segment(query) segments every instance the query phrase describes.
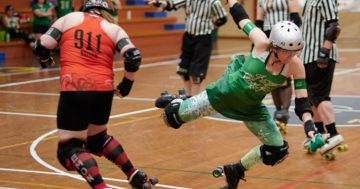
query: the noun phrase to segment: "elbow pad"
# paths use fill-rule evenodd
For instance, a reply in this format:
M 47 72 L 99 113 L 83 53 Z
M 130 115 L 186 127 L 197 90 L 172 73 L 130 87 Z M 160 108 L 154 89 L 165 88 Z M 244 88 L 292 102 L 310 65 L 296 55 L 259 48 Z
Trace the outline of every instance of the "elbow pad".
M 124 54 L 124 59 L 125 57 L 124 64 L 125 70 L 129 72 L 135 72 L 139 69 L 141 62 L 142 57 L 141 56 L 140 51 L 136 48 L 131 48 L 127 50 L 126 50 Z
M 227 17 L 225 17 L 227 16 L 223 17 L 215 21 L 215 25 L 218 27 L 222 26 L 223 25 L 227 22 Z
M 239 26 L 239 22 L 244 19 L 249 19 L 249 17 L 242 5 L 237 2 L 237 3 L 234 4 L 230 9 L 230 14 L 231 14 L 236 25 L 240 28 Z
M 308 100 L 308 98 L 304 98 L 306 97 L 302 98 L 295 98 L 295 112 L 297 116 L 298 116 L 301 121 L 302 121 L 302 115 L 307 112 L 309 112 L 312 116 L 313 114 L 310 104 Z
M 37 56 L 38 56 L 43 59 L 49 58 L 50 56 L 50 50 L 45 47 L 41 44 L 41 40 L 39 38 L 35 43 L 35 45 L 32 50 L 33 50 L 33 53 Z
M 325 23 L 326 30 L 325 31 L 325 40 L 329 40 L 330 41 L 335 42 L 337 38 L 341 31 L 341 28 L 340 28 L 337 20 L 331 20 L 333 21 L 329 21 Z
M 302 21 L 300 16 L 299 13 L 295 12 L 294 13 L 290 13 L 290 20 L 294 23 L 300 28 L 302 24 Z

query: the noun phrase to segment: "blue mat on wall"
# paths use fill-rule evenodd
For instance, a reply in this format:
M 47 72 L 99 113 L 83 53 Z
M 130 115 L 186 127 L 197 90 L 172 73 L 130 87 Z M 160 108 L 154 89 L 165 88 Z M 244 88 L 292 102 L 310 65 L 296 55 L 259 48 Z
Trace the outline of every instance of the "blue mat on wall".
M 185 28 L 185 24 L 164 24 L 164 30 L 184 30 Z
M 126 5 L 146 5 L 146 4 L 145 0 L 126 0 Z
M 165 12 L 145 12 L 145 17 L 148 18 L 160 18 L 167 17 L 167 13 Z

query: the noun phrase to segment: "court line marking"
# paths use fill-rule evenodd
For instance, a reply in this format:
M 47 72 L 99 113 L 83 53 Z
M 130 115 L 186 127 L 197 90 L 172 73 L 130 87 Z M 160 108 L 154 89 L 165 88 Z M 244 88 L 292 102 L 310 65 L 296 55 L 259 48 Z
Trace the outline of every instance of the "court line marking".
M 1 76 L 8 76 L 23 75 L 28 74 L 45 72 L 52 71 L 57 71 L 60 69 L 58 68 L 54 68 L 42 69 L 35 67 L 29 67 L 35 70 L 28 72 L 15 73 L 11 73 L 1 74 Z M 170 58 L 172 59 L 179 56 L 179 54 L 174 54 L 170 55 L 154 57 L 144 58 L 144 60 L 149 61 L 154 59 L 163 58 Z M 360 48 L 338 48 L 338 51 L 341 52 L 359 52 L 360 50 Z M 215 53 L 236 51 L 240 48 L 230 48 L 226 49 L 217 49 L 213 50 L 213 53 Z M 114 64 L 119 64 L 123 62 L 116 60 L 118 61 L 114 61 Z M 215 57 L 220 55 L 212 55 L 211 57 Z M 181 60 L 179 59 L 177 58 L 177 60 Z
M 55 77 L 53 78 L 48 78 L 36 80 L 33 80 L 33 81 L 38 82 L 53 80 L 54 80 L 54 78 L 58 79 L 60 77 Z M 26 81 L 27 82 L 22 82 L 12 83 L 14 84 L 9 86 L 21 85 L 24 84 L 33 83 L 32 81 Z M 337 74 L 340 75 L 350 73 L 355 71 L 352 69 L 353 70 L 343 71 L 344 72 Z M 223 54 L 222 56 L 218 56 L 218 58 L 224 57 Z M 0 85 L 0 89 L 2 87 L 4 87 L 4 85 Z M 120 70 L 124 68 L 120 68 L 119 70 Z M 10 85 L 5 85 L 6 87 Z M 357 68 L 356 71 L 358 71 Z M 146 66 L 149 67 L 151 66 Z
M 41 82 L 45 82 L 50 81 L 57 80 L 61 77 L 57 76 L 56 77 L 52 77 L 40 79 L 36 79 L 27 81 L 17 82 L 2 84 L 1 83 L 0 88 L 16 86 L 21 85 L 37 83 Z M 140 66 L 140 68 L 146 68 L 159 66 L 166 65 L 174 64 L 179 62 L 181 60 L 179 59 L 174 59 L 176 60 L 162 61 L 154 63 L 150 63 L 146 64 Z M 349 70 L 345 71 L 341 71 L 340 73 L 336 72 L 334 74 L 338 76 L 338 75 L 342 75 L 350 73 L 359 71 L 360 69 L 360 68 L 350 68 Z M 211 59 L 219 59 L 233 56 L 235 54 L 225 54 L 223 55 L 217 55 L 211 56 Z M 116 71 L 114 72 L 124 70 L 124 68 L 117 68 L 113 70 Z M 238 54 L 240 53 L 235 53 Z
M 38 183 L 33 182 L 17 181 L 4 180 L 0 180 L 0 183 L 5 183 L 19 185 L 25 185 L 32 186 L 38 188 L 52 188 L 56 189 L 54 188 L 61 189 L 77 189 L 77 188 L 66 186 L 60 186 L 56 185 L 44 184 L 38 182 Z
M 30 153 L 33 158 L 40 164 L 57 173 L 76 179 L 80 180 L 85 181 L 80 175 L 76 175 L 70 174 L 54 167 L 42 160 L 37 153 L 36 148 L 41 141 L 46 140 L 47 137 L 57 132 L 57 128 L 42 135 L 33 141 L 31 145 L 30 146 Z M 114 118 L 125 117 L 131 115 L 137 114 L 150 111 L 156 110 L 159 108 L 147 108 L 149 109 L 144 109 L 136 111 L 120 114 L 111 117 Z M 162 184 L 158 184 L 155 186 L 159 187 L 175 189 L 189 189 L 189 188 L 173 186 L 169 185 Z M 125 182 L 128 180 L 110 178 L 106 178 L 112 181 Z M 123 189 L 123 188 L 111 185 L 107 185 L 114 188 L 118 188 Z

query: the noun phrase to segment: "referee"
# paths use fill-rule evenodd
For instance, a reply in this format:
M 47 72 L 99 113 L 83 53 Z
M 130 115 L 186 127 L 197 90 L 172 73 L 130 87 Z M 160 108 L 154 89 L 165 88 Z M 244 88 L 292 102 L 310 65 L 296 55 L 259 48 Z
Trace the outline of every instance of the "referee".
M 217 27 L 219 27 L 226 23 L 227 19 L 225 10 L 220 0 L 196 0 L 198 1 L 190 0 L 151 0 L 147 3 L 159 7 L 163 7 L 166 11 L 176 10 L 180 8 L 185 8 L 186 18 L 186 31 L 183 37 L 182 46 L 181 61 L 178 66 L 177 73 L 183 78 L 187 96 L 192 96 L 199 93 L 200 85 L 206 76 L 212 49 L 212 43 L 211 32 Z
M 336 146 L 343 142 L 343 137 L 337 132 L 333 107 L 330 96 L 331 88 L 336 64 L 338 61 L 338 52 L 335 41 L 340 31 L 338 20 L 337 0 L 307 0 L 304 8 L 303 29 L 303 37 L 305 41 L 305 46 L 302 52 L 301 57 L 305 65 L 306 75 L 306 81 L 308 85 L 308 91 L 314 114 L 315 125 L 320 133 L 328 132 L 330 136 L 328 143 L 324 145 L 320 152 L 322 154 L 328 150 L 329 145 Z
M 256 26 L 263 30 L 265 34 L 269 37 L 272 27 L 277 23 L 283 21 L 291 21 L 295 23 L 299 27 L 301 27 L 302 23 L 299 12 L 300 12 L 300 6 L 298 0 L 258 0 L 256 15 Z M 289 109 L 291 102 L 292 92 L 291 81 L 290 77 L 284 84 L 281 88 L 274 89 L 271 93 L 276 110 L 274 113 L 274 120 L 276 120 L 279 127 L 282 132 L 285 133 L 287 132 L 287 128 L 281 127 L 278 122 L 284 123 L 286 127 L 289 117 Z

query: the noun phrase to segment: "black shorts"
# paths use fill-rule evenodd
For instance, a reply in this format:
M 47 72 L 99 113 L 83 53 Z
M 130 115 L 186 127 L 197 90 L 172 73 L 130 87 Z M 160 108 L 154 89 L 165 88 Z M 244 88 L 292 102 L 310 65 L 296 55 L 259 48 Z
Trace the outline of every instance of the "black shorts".
M 187 70 L 187 72 L 179 72 L 177 73 L 186 77 L 192 76 L 199 77 L 203 79 L 206 77 L 212 49 L 212 39 L 210 34 L 208 35 L 195 36 L 185 33 L 183 37 L 182 46 L 181 62 L 179 63 L 179 67 L 183 69 Z
M 45 34 L 48 30 L 50 27 L 51 26 L 41 25 L 33 25 L 33 27 L 32 32 L 34 33 L 38 33 Z
M 68 91 L 66 92 L 61 92 L 58 106 L 57 115 L 57 128 L 60 129 L 72 131 L 81 131 L 87 129 L 89 124 L 102 125 L 106 124 L 108 122 L 111 110 L 113 96 L 114 92 L 112 91 L 99 92 L 97 91 Z
M 329 63 L 327 68 L 320 68 L 318 67 L 316 62 L 305 64 L 306 78 L 308 92 L 310 99 L 314 99 L 315 98 L 321 100 L 330 100 L 330 95 L 333 79 L 336 63 L 335 61 L 331 61 L 331 63 Z

